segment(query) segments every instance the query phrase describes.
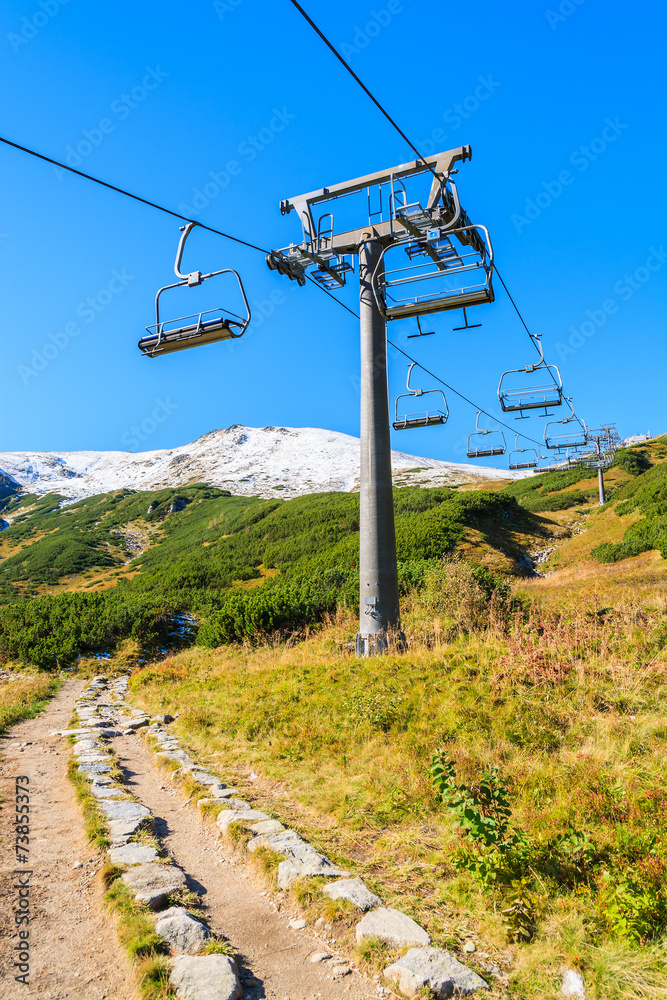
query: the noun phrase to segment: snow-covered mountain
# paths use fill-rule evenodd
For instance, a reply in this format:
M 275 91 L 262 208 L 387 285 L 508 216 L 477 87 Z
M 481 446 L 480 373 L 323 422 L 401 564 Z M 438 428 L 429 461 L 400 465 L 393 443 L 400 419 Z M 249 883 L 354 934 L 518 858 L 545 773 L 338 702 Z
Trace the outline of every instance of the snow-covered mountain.
M 315 492 L 333 491 L 352 492 L 359 488 L 359 439 L 342 433 L 313 428 L 292 428 L 276 427 L 254 428 L 234 425 L 225 430 L 214 430 L 191 444 L 170 449 L 142 452 L 0 452 L 0 496 L 21 488 L 30 493 L 56 492 L 72 500 L 120 489 L 148 490 L 204 482 L 229 490 L 236 495 L 251 495 L 292 497 Z M 486 467 L 444 462 L 392 451 L 394 480 L 397 485 L 451 485 L 517 477 L 517 473 Z

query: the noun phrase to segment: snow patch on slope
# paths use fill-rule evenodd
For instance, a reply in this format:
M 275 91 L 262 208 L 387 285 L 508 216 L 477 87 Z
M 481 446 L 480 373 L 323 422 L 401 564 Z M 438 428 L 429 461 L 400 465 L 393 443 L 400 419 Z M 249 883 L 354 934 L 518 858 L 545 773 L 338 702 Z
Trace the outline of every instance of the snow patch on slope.
M 320 429 L 275 427 L 255 428 L 233 425 L 229 429 L 211 431 L 193 443 L 174 448 L 139 453 L 123 452 L 22 452 L 0 453 L 0 469 L 30 493 L 56 492 L 72 500 L 121 489 L 148 490 L 205 482 L 238 495 L 286 498 L 326 491 L 351 492 L 359 488 L 359 439 L 342 433 Z M 499 469 L 438 461 L 394 451 L 391 456 L 394 480 L 397 484 L 432 486 L 482 482 L 487 480 L 519 478 L 523 475 Z

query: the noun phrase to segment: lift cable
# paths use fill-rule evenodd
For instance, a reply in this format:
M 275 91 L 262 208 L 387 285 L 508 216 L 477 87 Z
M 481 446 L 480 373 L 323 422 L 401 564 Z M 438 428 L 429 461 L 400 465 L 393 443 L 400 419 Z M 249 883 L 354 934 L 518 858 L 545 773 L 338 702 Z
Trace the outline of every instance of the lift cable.
M 438 181 L 441 180 L 423 156 L 381 104 L 375 97 L 343 57 L 296 0 L 289 0 L 300 13 L 367 95 L 402 138 Z
M 415 364 L 425 373 L 444 386 L 475 409 L 484 414 L 496 423 L 515 434 L 516 430 L 503 422 L 477 404 L 440 378 L 433 372 L 428 369 L 391 341 L 387 339 L 387 343 L 411 362 Z M 544 442 L 539 442 L 520 432 L 519 436 L 532 443 L 541 446 Z
M 203 229 L 265 254 L 269 251 L 239 238 L 206 225 L 154 202 L 134 194 L 117 186 L 74 168 L 24 146 L 20 145 L 0 136 L 0 142 L 38 158 L 125 196 L 156 209 L 164 213 L 187 222 L 194 222 Z
M 382 105 L 375 97 L 335 47 L 296 0 L 289 0 L 299 12 L 350 74 L 393 127 L 437 180 L 441 180 L 436 173 L 416 147 L 410 140 Z M 530 331 L 518 307 L 501 275 L 494 263 L 494 269 L 515 311 L 536 349 L 540 353 L 535 336 Z M 552 379 L 556 381 L 554 376 L 549 368 L 549 373 Z
M 174 217 L 187 222 L 195 221 L 198 226 L 212 233 L 265 254 L 269 251 L 249 242 L 199 222 L 172 210 L 84 172 L 80 171 L 52 158 L 0 136 L 0 142 L 82 177 L 108 189 Z M 513 430 L 476 404 L 431 372 L 391 341 L 387 342 L 426 373 L 476 409 L 482 412 L 507 429 Z M 307 275 L 311 283 L 326 294 L 358 320 L 360 315 L 313 279 Z M 540 444 L 525 435 L 520 435 L 533 443 Z

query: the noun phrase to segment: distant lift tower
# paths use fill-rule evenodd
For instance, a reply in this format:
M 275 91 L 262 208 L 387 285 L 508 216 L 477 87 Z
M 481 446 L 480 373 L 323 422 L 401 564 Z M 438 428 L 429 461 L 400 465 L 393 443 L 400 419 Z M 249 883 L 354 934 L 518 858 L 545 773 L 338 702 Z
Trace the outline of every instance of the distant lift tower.
M 598 473 L 599 495 L 599 505 L 604 505 L 606 501 L 604 478 L 604 471 L 612 465 L 620 442 L 620 437 L 614 423 L 611 423 L 592 430 L 587 431 L 588 441 L 593 444 L 594 450 L 577 455 L 570 460 L 572 464 L 591 469 L 597 469 Z
M 471 147 L 464 146 L 282 201 L 280 207 L 283 215 L 296 211 L 302 226 L 302 242 L 268 253 L 266 265 L 304 286 L 308 275 L 328 290 L 343 288 L 359 257 L 361 361 L 360 572 L 360 626 L 356 644 L 357 655 L 378 655 L 394 644 L 405 645 L 401 631 L 392 486 L 387 365 L 386 321 L 457 309 L 492 301 L 492 250 L 486 228 L 473 224 L 461 207 L 452 177 L 455 163 L 471 159 Z M 336 234 L 333 213 L 316 214 L 319 205 L 366 191 L 368 200 L 368 221 L 360 227 Z M 433 177 L 426 205 L 408 200 L 406 181 L 427 171 Z

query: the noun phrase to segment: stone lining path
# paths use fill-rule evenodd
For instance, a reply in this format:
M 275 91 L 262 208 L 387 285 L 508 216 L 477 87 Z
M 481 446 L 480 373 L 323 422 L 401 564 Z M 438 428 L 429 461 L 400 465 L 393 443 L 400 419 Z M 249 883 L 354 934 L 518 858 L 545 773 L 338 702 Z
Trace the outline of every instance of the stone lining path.
M 86 845 L 82 820 L 66 770 L 71 754 L 107 821 L 110 838 L 109 860 L 122 868 L 121 878 L 137 900 L 155 912 L 156 930 L 171 947 L 171 983 L 181 1000 L 380 1000 L 393 992 L 363 976 L 346 956 L 336 954 L 335 944 L 306 926 L 289 895 L 272 898 L 255 870 L 242 860 L 226 833 L 231 821 L 255 834 L 247 845 L 250 851 L 265 845 L 283 857 L 277 870 L 279 888 L 286 889 L 297 879 L 325 875 L 330 896 L 350 899 L 358 908 L 357 941 L 374 936 L 397 948 L 408 946 L 413 950 L 385 972 L 385 984 L 399 984 L 404 995 L 413 996 L 427 986 L 437 998 L 488 990 L 487 983 L 444 950 L 430 947 L 430 936 L 404 913 L 386 907 L 363 884 L 274 819 L 237 797 L 217 776 L 200 769 L 169 730 L 170 715 L 151 720 L 143 712 L 125 705 L 128 680 L 124 675 L 111 682 L 100 676 L 85 685 L 71 680 L 38 719 L 19 725 L 6 740 L 6 757 L 2 767 L 8 805 L 14 806 L 13 775 L 28 773 L 32 795 L 31 865 L 34 869 L 30 986 L 20 986 L 20 995 L 48 1000 L 135 1000 L 133 974 L 117 943 L 114 922 L 103 910 L 101 881 L 93 877 L 107 860 Z M 156 738 L 158 753 L 178 763 L 222 809 L 214 826 L 186 801 L 182 787 L 157 768 L 154 753 L 138 733 L 139 729 Z M 3 907 L 4 950 L 0 999 L 18 997 L 11 967 L 11 905 Z M 14 847 L 13 808 L 2 810 L 5 854 Z M 205 951 L 222 938 L 231 944 L 235 957 Z M 2 877 L 5 899 L 11 896 L 11 858 Z M 147 823 L 154 840 L 141 843 Z M 74 708 L 78 719 L 74 728 L 66 729 Z M 195 906 L 193 892 L 203 902 L 203 910 Z M 77 737 L 72 748 L 64 739 L 69 735 Z
M 0 1000 L 137 1000 L 134 974 L 117 939 L 115 921 L 103 907 L 100 880 L 94 877 L 107 860 L 87 843 L 81 811 L 67 773 L 71 747 L 61 738 L 50 734 L 68 723 L 77 696 L 84 687 L 84 681 L 68 680 L 39 717 L 15 725 L 0 741 L 0 790 L 4 801 L 0 813 L 0 899 Z M 31 795 L 31 827 L 30 842 L 32 901 L 30 980 L 27 986 L 14 980 L 12 951 L 16 931 L 11 910 L 15 881 L 14 810 L 16 774 L 29 776 Z

